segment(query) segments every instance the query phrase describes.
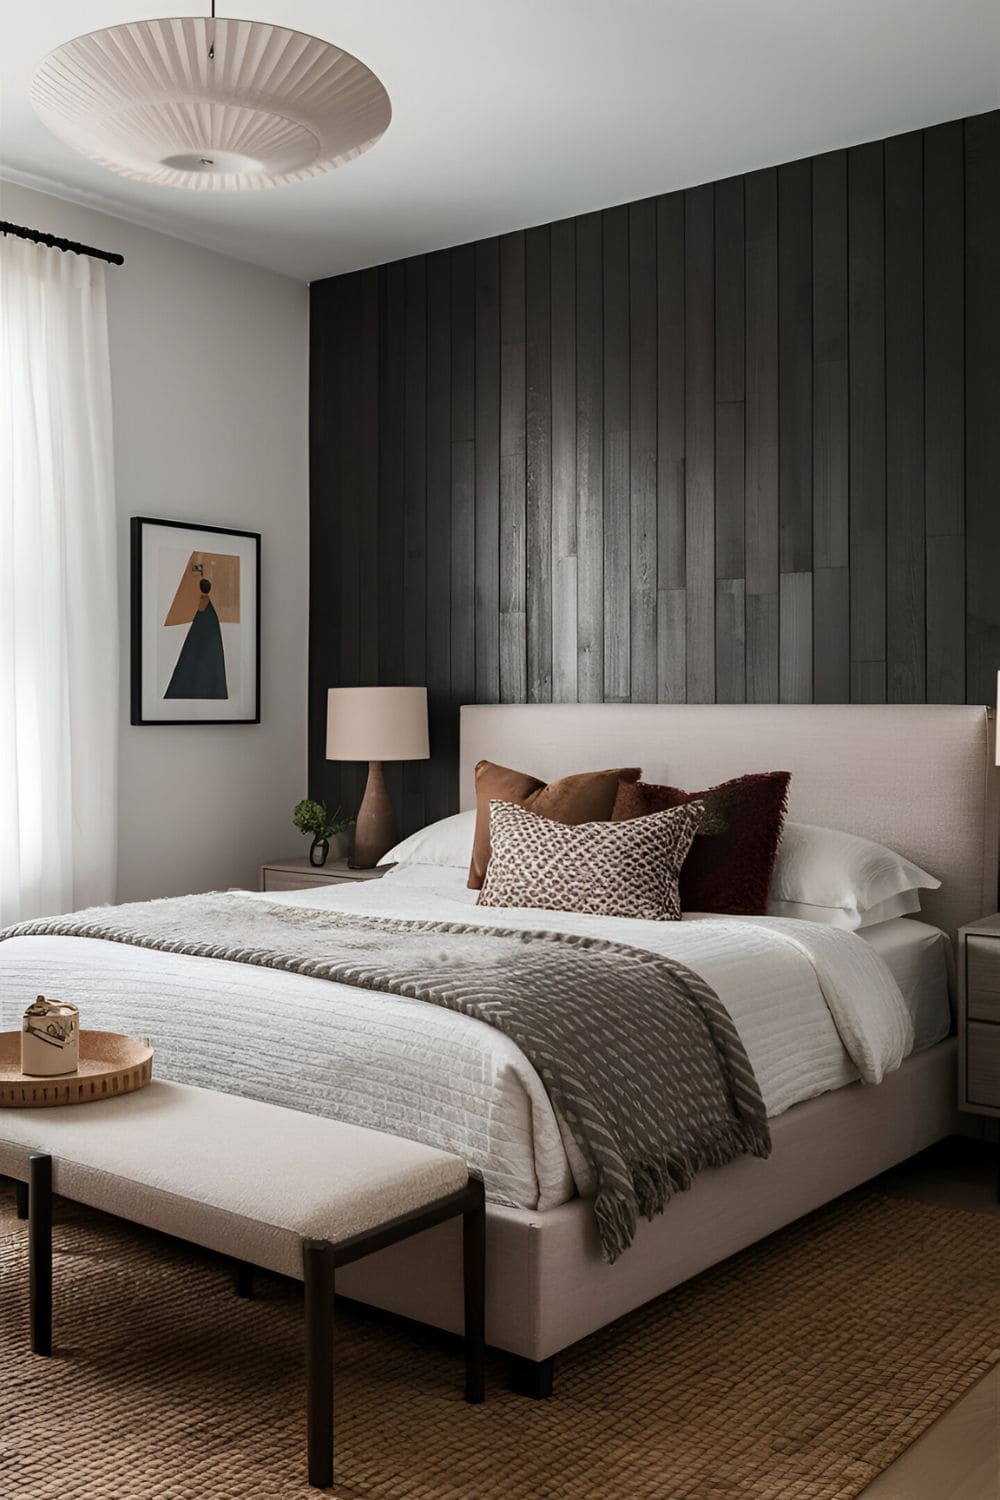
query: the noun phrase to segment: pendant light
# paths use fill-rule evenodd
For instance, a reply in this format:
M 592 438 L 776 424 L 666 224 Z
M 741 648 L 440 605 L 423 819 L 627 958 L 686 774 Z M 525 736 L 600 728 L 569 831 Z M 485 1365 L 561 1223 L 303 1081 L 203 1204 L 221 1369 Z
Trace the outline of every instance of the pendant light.
M 333 44 L 283 27 L 254 21 L 216 18 L 214 0 L 210 16 L 138 21 L 99 30 L 63 44 L 44 59 L 31 84 L 30 99 L 42 121 L 62 140 L 108 169 L 137 181 L 204 191 L 237 191 L 302 181 L 341 166 L 374 146 L 390 124 L 391 104 L 383 84 L 365 64 Z

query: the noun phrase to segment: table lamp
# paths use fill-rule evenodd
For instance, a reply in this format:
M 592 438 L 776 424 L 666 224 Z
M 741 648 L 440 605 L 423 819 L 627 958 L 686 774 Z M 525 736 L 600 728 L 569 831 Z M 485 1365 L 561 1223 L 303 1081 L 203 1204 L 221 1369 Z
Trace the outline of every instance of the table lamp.
M 356 822 L 354 846 L 349 862 L 352 868 L 372 869 L 398 839 L 395 814 L 383 779 L 382 762 L 429 758 L 426 687 L 388 687 L 345 687 L 328 689 L 326 759 L 334 761 L 368 761 L 368 779 Z

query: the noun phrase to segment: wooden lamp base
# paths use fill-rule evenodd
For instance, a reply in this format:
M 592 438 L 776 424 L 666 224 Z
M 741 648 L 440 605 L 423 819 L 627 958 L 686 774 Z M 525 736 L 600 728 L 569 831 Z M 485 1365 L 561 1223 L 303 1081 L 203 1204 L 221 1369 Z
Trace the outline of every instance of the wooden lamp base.
M 353 851 L 348 861 L 349 868 L 372 869 L 398 840 L 396 817 L 385 785 L 381 761 L 371 761 L 364 796 L 357 816 Z

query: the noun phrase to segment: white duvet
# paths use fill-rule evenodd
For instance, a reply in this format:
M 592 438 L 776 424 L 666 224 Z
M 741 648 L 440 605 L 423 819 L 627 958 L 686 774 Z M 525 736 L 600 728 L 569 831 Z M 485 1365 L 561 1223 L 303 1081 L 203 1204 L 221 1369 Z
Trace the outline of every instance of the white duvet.
M 484 1023 L 422 1002 L 385 996 L 284 972 L 76 938 L 30 937 L 0 942 L 0 1025 L 12 1030 L 27 1002 L 39 991 L 77 1001 L 85 1026 L 151 1036 L 159 1077 L 226 1089 L 405 1135 L 463 1154 L 484 1176 L 490 1198 L 519 1208 L 546 1209 L 591 1189 L 588 1169 L 556 1116 L 535 1070 L 514 1043 Z M 376 881 L 261 896 L 260 900 L 399 916 L 586 933 L 672 956 L 699 972 L 726 1004 L 742 1036 L 770 1117 L 802 1100 L 860 1079 L 875 1084 L 911 1051 L 915 1035 L 907 1005 L 887 966 L 864 940 L 843 930 L 789 919 L 705 917 L 665 923 L 550 912 L 477 908 L 459 870 L 411 865 Z

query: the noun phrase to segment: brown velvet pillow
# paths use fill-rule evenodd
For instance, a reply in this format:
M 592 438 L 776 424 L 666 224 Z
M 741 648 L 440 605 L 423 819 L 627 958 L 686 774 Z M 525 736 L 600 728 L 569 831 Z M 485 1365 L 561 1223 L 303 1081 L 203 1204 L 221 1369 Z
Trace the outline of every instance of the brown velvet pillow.
M 490 856 L 489 805 L 491 800 L 518 804 L 550 820 L 570 825 L 611 819 L 619 784 L 635 783 L 641 774 L 641 768 L 619 768 L 568 776 L 547 784 L 535 777 L 483 760 L 476 765 L 477 816 L 468 888 L 481 889 Z
M 682 910 L 766 916 L 770 881 L 784 820 L 790 772 L 770 772 L 745 775 L 704 791 L 688 792 L 676 787 L 621 783 L 612 816 L 617 821 L 642 816 L 696 800 L 706 803 L 706 815 L 681 871 L 680 888 Z

